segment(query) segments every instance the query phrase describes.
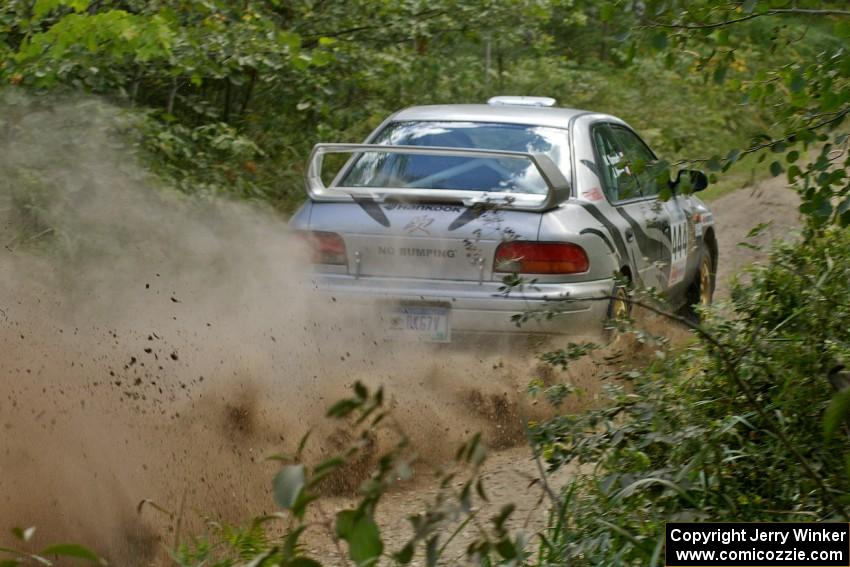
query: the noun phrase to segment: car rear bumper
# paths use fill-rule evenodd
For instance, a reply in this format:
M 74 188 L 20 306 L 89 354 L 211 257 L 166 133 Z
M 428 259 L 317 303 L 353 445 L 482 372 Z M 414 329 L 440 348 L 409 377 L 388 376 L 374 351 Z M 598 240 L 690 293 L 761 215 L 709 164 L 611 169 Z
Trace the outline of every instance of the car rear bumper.
M 558 334 L 582 336 L 598 336 L 602 333 L 610 302 L 605 299 L 611 295 L 615 282 L 611 278 L 586 282 L 570 283 L 541 283 L 511 290 L 506 296 L 500 282 L 475 282 L 383 277 L 356 278 L 346 274 L 313 274 L 310 283 L 321 299 L 335 305 L 356 308 L 365 306 L 369 308 L 361 316 L 379 318 L 385 307 L 401 304 L 443 305 L 450 307 L 451 334 Z M 512 319 L 516 316 L 535 313 L 519 325 Z

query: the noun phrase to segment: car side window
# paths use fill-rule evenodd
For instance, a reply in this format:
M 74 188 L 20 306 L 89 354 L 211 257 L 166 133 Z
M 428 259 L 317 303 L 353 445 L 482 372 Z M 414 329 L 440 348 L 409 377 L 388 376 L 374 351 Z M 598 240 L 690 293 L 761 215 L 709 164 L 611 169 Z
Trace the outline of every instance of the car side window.
M 626 200 L 641 196 L 637 181 L 629 168 L 627 160 L 611 128 L 606 124 L 596 125 L 592 130 L 592 137 L 598 161 L 599 173 L 604 190 L 610 202 L 614 202 Z
M 651 169 L 644 167 L 657 159 L 646 145 L 635 133 L 628 129 L 620 126 L 612 126 L 612 130 L 625 156 L 625 161 L 635 170 L 635 164 L 641 163 L 642 167 L 638 167 L 640 173 L 635 174 L 639 185 L 641 194 L 646 197 L 658 195 L 659 189 L 655 177 Z

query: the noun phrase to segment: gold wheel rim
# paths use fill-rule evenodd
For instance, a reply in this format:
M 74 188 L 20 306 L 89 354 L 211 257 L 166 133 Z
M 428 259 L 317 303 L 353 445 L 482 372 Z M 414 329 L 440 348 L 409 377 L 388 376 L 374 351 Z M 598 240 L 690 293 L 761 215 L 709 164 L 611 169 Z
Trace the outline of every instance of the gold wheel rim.
M 612 311 L 613 319 L 618 320 L 627 319 L 629 312 L 629 306 L 627 301 L 626 292 L 624 288 L 618 288 L 616 292 Z
M 704 306 L 709 306 L 712 300 L 711 279 L 711 258 L 706 254 L 701 261 L 700 272 L 700 304 Z

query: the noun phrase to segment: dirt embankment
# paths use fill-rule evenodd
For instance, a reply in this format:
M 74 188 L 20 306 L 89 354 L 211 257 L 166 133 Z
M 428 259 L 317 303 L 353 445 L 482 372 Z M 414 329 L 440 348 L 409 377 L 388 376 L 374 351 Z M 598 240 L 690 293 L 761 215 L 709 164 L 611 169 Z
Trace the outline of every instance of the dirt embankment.
M 318 427 L 308 458 L 325 455 L 338 432 L 321 417 L 329 403 L 347 394 L 353 380 L 386 387 L 397 416 L 425 462 L 439 463 L 473 432 L 483 429 L 491 445 L 508 449 L 494 456 L 486 470 L 495 506 L 507 500 L 535 501 L 521 496 L 535 470 L 526 452 L 510 447 L 522 441 L 521 418 L 541 414 L 525 395 L 529 379 L 570 380 L 584 392 L 583 403 L 592 403 L 601 394 L 594 364 L 579 367 L 568 376 L 553 374 L 501 344 L 484 352 L 424 348 L 382 343 L 361 313 L 340 314 L 340 305 L 313 302 L 309 287 L 297 284 L 306 262 L 298 242 L 281 232 L 281 220 L 268 212 L 216 199 L 199 201 L 152 189 L 153 181 L 135 165 L 131 149 L 116 142 L 115 127 L 128 124 L 115 110 L 91 101 L 56 104 L 5 100 L 0 109 L 0 293 L 0 546 L 12 525 L 37 525 L 36 546 L 59 539 L 78 541 L 102 551 L 118 565 L 155 563 L 175 540 L 173 519 L 149 506 L 137 507 L 146 498 L 175 513 L 183 507 L 183 535 L 199 527 L 204 514 L 236 522 L 272 509 L 268 486 L 276 466 L 265 457 L 292 450 L 307 429 Z M 784 235 L 794 223 L 792 194 L 770 183 L 726 196 L 713 203 L 721 247 L 720 294 L 729 275 L 754 258 L 753 251 L 735 246 L 757 221 L 773 220 L 772 234 Z M 395 538 L 404 537 L 408 508 L 430 492 L 426 477 L 413 492 L 392 494 L 382 513 Z M 50 239 L 49 252 L 38 249 L 43 239 Z M 540 516 L 530 507 L 519 514 Z

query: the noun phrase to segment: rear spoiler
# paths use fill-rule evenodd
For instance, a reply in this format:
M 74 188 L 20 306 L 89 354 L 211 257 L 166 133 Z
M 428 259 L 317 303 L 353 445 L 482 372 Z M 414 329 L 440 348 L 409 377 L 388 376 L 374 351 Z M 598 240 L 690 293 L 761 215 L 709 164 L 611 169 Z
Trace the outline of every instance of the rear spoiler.
M 457 200 L 468 206 L 479 204 L 494 205 L 504 209 L 539 211 L 551 209 L 570 197 L 570 186 L 562 172 L 546 154 L 462 148 L 384 145 L 372 144 L 316 144 L 310 156 L 306 176 L 306 188 L 311 199 L 315 201 L 348 201 L 364 198 L 382 202 L 388 198 L 413 199 L 417 201 L 436 201 Z M 464 190 L 440 190 L 413 188 L 370 187 L 348 187 L 337 185 L 343 176 L 340 172 L 330 186 L 325 185 L 321 177 L 323 158 L 327 153 L 344 153 L 355 154 L 367 152 L 415 154 L 464 157 L 525 159 L 532 162 L 546 183 L 548 190 L 546 195 L 503 192 L 488 192 Z

